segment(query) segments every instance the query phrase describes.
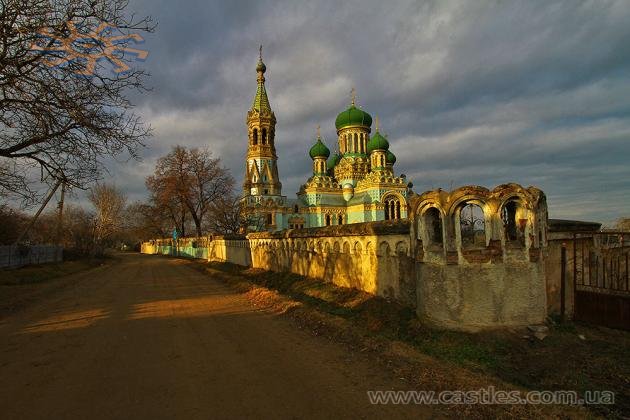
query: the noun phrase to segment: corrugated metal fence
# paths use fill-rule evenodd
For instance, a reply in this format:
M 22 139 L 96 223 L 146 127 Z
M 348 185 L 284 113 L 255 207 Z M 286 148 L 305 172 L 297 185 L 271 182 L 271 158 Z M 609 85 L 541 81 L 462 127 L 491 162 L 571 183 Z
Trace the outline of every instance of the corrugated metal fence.
M 19 245 L 7 245 L 5 246 L 0 246 L 0 268 L 11 267 L 18 267 L 31 264 L 38 264 L 54 262 L 61 262 L 63 259 L 63 247 L 55 245 L 33 245 L 29 246 Z

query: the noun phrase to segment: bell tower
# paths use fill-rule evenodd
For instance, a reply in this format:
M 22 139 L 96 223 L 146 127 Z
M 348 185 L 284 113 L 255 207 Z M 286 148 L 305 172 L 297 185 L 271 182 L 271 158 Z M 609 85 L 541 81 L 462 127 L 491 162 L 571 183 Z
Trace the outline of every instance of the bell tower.
M 246 160 L 246 167 L 243 188 L 244 196 L 254 196 L 264 198 L 281 196 L 281 186 L 277 166 L 277 157 L 275 147 L 275 130 L 276 118 L 270 106 L 265 86 L 265 77 L 266 67 L 262 60 L 262 47 L 261 45 L 259 59 L 256 67 L 257 77 L 257 90 L 251 108 L 248 112 L 246 122 L 248 129 L 248 148 Z

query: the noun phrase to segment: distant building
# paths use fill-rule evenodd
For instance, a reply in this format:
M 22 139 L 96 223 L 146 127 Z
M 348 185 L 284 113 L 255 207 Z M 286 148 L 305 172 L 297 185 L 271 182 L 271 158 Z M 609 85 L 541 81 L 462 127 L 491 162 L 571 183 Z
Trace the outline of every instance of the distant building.
M 372 136 L 372 116 L 356 106 L 354 90 L 351 105 L 337 116 L 335 123 L 337 134 L 337 152 L 332 155 L 322 139 L 318 129 L 315 143 L 308 152 L 313 162 L 313 174 L 300 189 L 296 199 L 288 200 L 281 192 L 274 139 L 276 118 L 271 108 L 264 83 L 266 67 L 261 56 L 256 67 L 258 86 L 251 109 L 247 112 L 248 148 L 242 198 L 243 210 L 249 220 L 249 230 L 263 230 L 272 231 L 407 218 L 407 203 L 410 187 L 404 175 L 398 176 L 394 174 L 395 155 L 390 151 L 388 139 L 379 132 L 378 119 Z

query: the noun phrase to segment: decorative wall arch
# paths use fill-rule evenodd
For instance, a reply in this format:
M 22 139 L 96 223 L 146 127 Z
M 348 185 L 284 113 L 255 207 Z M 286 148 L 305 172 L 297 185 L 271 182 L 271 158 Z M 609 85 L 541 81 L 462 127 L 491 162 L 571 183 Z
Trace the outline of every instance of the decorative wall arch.
M 390 254 L 390 246 L 388 242 L 386 241 L 382 241 L 379 245 L 378 251 L 378 255 L 381 256 L 389 256 Z

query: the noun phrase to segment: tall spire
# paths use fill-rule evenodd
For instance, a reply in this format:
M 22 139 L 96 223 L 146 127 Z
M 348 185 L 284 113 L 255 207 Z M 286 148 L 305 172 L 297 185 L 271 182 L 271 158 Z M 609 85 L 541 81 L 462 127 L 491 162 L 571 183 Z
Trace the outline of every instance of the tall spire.
M 256 110 L 261 113 L 265 111 L 271 113 L 272 111 L 269 102 L 264 82 L 265 82 L 264 74 L 266 71 L 266 67 L 262 59 L 262 45 L 260 45 L 259 52 L 259 59 L 256 68 L 257 76 L 257 80 L 258 84 L 256 94 L 253 101 L 252 108 L 254 110 Z

